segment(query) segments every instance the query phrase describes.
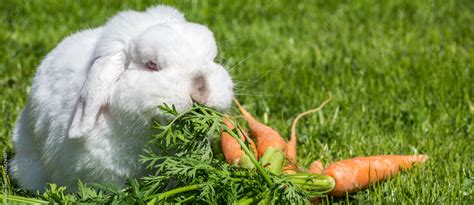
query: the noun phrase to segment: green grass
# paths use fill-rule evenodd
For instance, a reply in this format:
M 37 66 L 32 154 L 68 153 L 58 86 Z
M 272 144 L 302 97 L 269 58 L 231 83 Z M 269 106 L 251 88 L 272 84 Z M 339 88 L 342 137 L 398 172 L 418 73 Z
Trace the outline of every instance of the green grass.
M 474 204 L 474 1 L 467 0 L 449 1 L 329 1 L 276 1 L 258 2 L 250 1 L 208 2 L 187 0 L 175 6 L 184 12 L 188 20 L 208 25 L 215 34 L 220 49 L 219 60 L 229 68 L 237 85 L 236 92 L 238 98 L 259 118 L 275 127 L 287 137 L 291 120 L 297 113 L 316 106 L 331 93 L 335 98 L 322 113 L 304 119 L 299 126 L 299 161 L 303 166 L 320 157 L 325 162 L 363 155 L 427 153 L 431 158 L 427 164 L 344 199 L 325 198 L 326 202 L 348 202 L 429 204 L 436 203 Z M 117 12 L 126 9 L 140 10 L 162 1 L 68 1 L 8 0 L 0 3 L 0 117 L 0 148 L 12 155 L 11 133 L 16 119 L 26 102 L 32 78 L 40 61 L 61 39 L 81 29 L 99 26 Z

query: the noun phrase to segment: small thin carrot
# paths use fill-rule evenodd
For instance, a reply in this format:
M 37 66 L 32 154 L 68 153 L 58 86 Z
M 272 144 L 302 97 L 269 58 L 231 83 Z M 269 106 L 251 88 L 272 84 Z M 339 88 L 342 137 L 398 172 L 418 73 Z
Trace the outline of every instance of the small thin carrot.
M 322 102 L 320 106 L 314 109 L 308 110 L 297 115 L 295 119 L 293 120 L 291 128 L 290 139 L 287 144 L 285 151 L 286 158 L 287 158 L 289 163 L 287 167 L 284 169 L 286 173 L 292 173 L 292 171 L 288 171 L 293 169 L 296 170 L 297 166 L 296 167 L 297 159 L 297 141 L 296 130 L 296 126 L 298 122 L 303 116 L 320 111 L 327 104 L 331 101 L 332 97 L 330 94 L 329 98 Z
M 404 169 L 410 169 L 414 163 L 423 163 L 428 159 L 428 155 L 379 155 L 381 156 L 357 157 L 352 159 L 344 160 L 333 163 L 325 169 L 325 174 L 334 178 L 336 182 L 336 186 L 329 194 L 333 196 L 343 196 L 347 193 L 353 193 L 367 187 L 372 184 L 389 178 L 397 174 Z
M 221 137 L 221 145 L 222 151 L 226 159 L 229 164 L 235 164 L 240 166 L 244 168 L 253 168 L 253 165 L 248 157 L 241 148 L 241 147 L 235 138 L 234 138 L 228 133 L 222 130 Z M 257 152 L 255 144 L 248 136 L 245 132 L 239 130 L 238 133 L 242 141 L 247 141 L 250 145 L 251 150 L 255 153 Z M 236 127 L 225 118 L 224 117 L 224 122 L 226 126 L 232 130 Z
M 248 123 L 251 135 L 257 140 L 257 148 L 259 156 L 263 156 L 268 147 L 277 147 L 283 150 L 286 148 L 286 143 L 279 133 L 272 128 L 258 121 L 239 103 L 237 99 L 234 98 L 234 101 L 244 118 Z
M 317 174 L 323 174 L 324 172 L 324 167 L 321 161 L 320 160 L 316 160 L 312 162 L 309 168 L 308 173 Z

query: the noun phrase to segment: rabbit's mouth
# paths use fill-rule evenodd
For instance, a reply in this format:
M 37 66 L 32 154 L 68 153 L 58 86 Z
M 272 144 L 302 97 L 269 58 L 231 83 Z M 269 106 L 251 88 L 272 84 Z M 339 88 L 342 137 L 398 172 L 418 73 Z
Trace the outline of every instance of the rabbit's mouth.
M 175 116 L 164 110 L 167 109 L 172 109 L 176 110 L 177 113 L 181 113 L 186 111 L 192 108 L 193 104 L 192 100 L 188 103 L 181 103 L 169 104 L 165 103 L 148 109 L 143 114 L 151 119 L 152 122 L 155 122 L 161 124 L 167 124 L 172 121 L 175 117 Z M 168 107 L 169 108 L 164 108 L 164 107 Z

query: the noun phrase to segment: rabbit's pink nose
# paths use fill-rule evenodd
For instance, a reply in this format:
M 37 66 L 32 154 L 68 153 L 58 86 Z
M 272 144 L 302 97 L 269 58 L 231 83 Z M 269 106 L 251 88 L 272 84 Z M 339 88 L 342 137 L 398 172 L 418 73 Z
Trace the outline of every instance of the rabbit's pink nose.
M 204 76 L 200 75 L 195 77 L 194 77 L 192 81 L 192 86 L 190 96 L 193 101 L 201 104 L 206 104 L 208 100 L 210 93 L 209 87 L 207 83 L 207 81 Z

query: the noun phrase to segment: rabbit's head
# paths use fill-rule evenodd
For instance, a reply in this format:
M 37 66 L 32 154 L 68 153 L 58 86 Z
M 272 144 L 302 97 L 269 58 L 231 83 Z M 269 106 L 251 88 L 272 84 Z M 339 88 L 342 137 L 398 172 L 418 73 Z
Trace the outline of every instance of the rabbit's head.
M 182 111 L 192 106 L 193 102 L 204 104 L 224 111 L 230 106 L 233 86 L 230 76 L 224 67 L 214 62 L 217 50 L 213 35 L 206 27 L 191 23 L 173 23 L 171 24 L 157 25 L 149 28 L 132 40 L 127 55 L 127 66 L 116 82 L 114 91 L 111 95 L 109 103 L 111 114 L 124 114 L 124 117 L 134 117 L 145 121 L 162 113 L 156 106 L 165 104 L 174 105 L 178 111 Z M 163 117 L 157 119 L 165 119 Z
M 102 46 L 100 49 L 113 52 L 102 54 L 95 59 L 91 67 L 81 92 L 69 130 L 69 138 L 76 138 L 85 136 L 93 130 L 97 125 L 101 115 L 121 124 L 147 125 L 153 119 L 163 120 L 168 117 L 157 107 L 164 104 L 174 105 L 179 112 L 191 107 L 194 102 L 199 103 L 222 110 L 229 109 L 233 94 L 233 83 L 228 73 L 224 67 L 215 62 L 217 48 L 212 32 L 204 26 L 187 22 L 178 18 L 176 21 L 155 24 L 147 27 L 136 33 L 127 40 L 116 52 L 113 47 Z M 175 10 L 163 8 L 171 13 L 176 14 Z

